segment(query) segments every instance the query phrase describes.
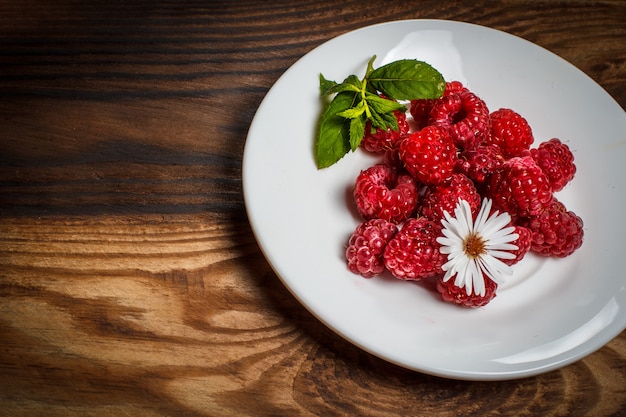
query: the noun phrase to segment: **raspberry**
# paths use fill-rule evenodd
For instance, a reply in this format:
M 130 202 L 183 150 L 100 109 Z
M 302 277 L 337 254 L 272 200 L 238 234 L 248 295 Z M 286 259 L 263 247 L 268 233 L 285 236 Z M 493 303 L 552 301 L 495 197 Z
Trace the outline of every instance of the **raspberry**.
M 527 217 L 539 215 L 551 202 L 553 197 L 549 181 L 541 169 L 530 156 L 511 158 L 504 163 L 491 175 L 486 188 L 487 197 L 491 198 L 495 209 L 508 212 L 513 217 Z
M 441 235 L 442 226 L 423 217 L 418 218 L 411 218 L 405 222 L 402 228 L 388 243 L 384 253 L 384 262 L 387 269 L 397 278 L 407 280 L 418 280 L 434 276 L 443 273 L 442 266 L 445 261 L 444 255 L 439 252 L 440 244 L 436 242 L 436 238 Z
M 547 256 L 565 257 L 570 255 L 582 245 L 584 235 L 582 219 L 573 212 L 567 210 L 565 206 L 555 198 L 552 203 L 544 212 L 537 216 L 529 219 L 523 222 L 524 226 L 529 228 L 532 234 L 532 244 L 531 249 L 540 255 Z
M 429 120 L 429 125 L 439 126 L 444 128 L 448 131 L 456 146 L 462 149 L 472 149 L 480 143 L 489 133 L 489 111 L 487 106 L 484 101 L 470 91 L 466 92 L 444 96 L 440 98 L 430 111 Z
M 353 193 L 358 211 L 364 219 L 380 218 L 394 223 L 398 223 L 407 219 L 416 209 L 418 195 L 416 181 L 409 174 L 398 174 L 394 168 L 382 164 L 378 164 L 360 172 L 356 180 Z
M 402 141 L 406 140 L 406 136 L 394 144 L 392 148 L 385 151 L 383 155 L 383 159 L 382 163 L 386 165 L 394 168 L 401 171 L 405 171 L 404 166 L 399 156 L 400 144 Z
M 553 193 L 562 190 L 573 178 L 576 172 L 576 167 L 574 164 L 574 157 L 568 146 L 560 141 L 558 138 L 553 138 L 540 144 L 537 149 L 530 149 L 530 154 L 537 164 L 543 171 L 546 175 L 552 187 Z
M 418 99 L 411 101 L 409 111 L 414 120 L 415 126 L 415 130 L 420 130 L 428 125 L 429 114 L 432 108 L 438 100 L 436 99 Z
M 502 108 L 491 113 L 489 117 L 491 122 L 490 133 L 486 138 L 486 143 L 495 145 L 501 148 L 505 158 L 509 158 L 522 155 L 524 151 L 529 149 L 534 140 L 532 130 L 526 119 L 516 112 L 510 109 Z
M 434 184 L 442 182 L 451 176 L 453 172 L 456 159 L 456 149 L 452 140 L 445 131 L 436 127 L 428 126 L 423 129 L 413 133 L 400 143 L 400 158 L 408 172 L 417 180 L 425 184 Z
M 437 281 L 437 290 L 444 301 L 467 307 L 480 307 L 487 304 L 496 296 L 497 284 L 489 278 L 485 277 L 485 287 L 486 291 L 484 296 L 481 296 L 473 292 L 468 296 L 465 288 L 455 285 L 453 276 L 447 282 L 444 282 L 442 278 Z
M 515 228 L 514 234 L 515 233 L 519 235 L 518 239 L 510 243 L 518 246 L 518 249 L 509 251 L 515 255 L 515 259 L 502 259 L 503 262 L 508 265 L 511 266 L 521 261 L 530 250 L 532 242 L 532 232 L 528 228 L 518 225 L 513 225 Z
M 459 153 L 455 168 L 456 171 L 464 174 L 478 184 L 484 184 L 492 172 L 498 168 L 504 161 L 501 149 L 495 146 L 480 144 L 475 149 L 465 150 Z
M 393 112 L 398 124 L 398 130 L 376 128 L 373 132 L 371 126 L 371 122 L 367 121 L 365 128 L 365 134 L 361 142 L 361 144 L 367 151 L 375 153 L 382 153 L 389 149 L 392 149 L 395 143 L 399 141 L 402 137 L 408 134 L 409 130 L 409 125 L 406 119 L 406 114 L 401 111 L 397 110 Z
M 383 254 L 386 246 L 398 230 L 396 225 L 381 219 L 373 219 L 359 224 L 349 239 L 348 246 L 346 250 L 346 258 L 348 262 L 348 267 L 350 271 L 368 278 L 381 273 L 384 269 L 384 263 Z
M 412 100 L 410 104 L 410 113 L 415 123 L 416 131 L 428 125 L 430 111 L 436 103 L 438 99 L 418 99 L 416 100 Z M 446 96 L 470 91 L 464 87 L 462 83 L 457 81 L 446 82 L 446 88 L 442 96 Z
M 459 200 L 466 200 L 470 206 L 473 212 L 477 212 L 481 204 L 482 199 L 472 181 L 466 176 L 457 172 L 451 176 L 448 180 L 440 184 L 428 186 L 425 191 L 418 206 L 418 210 L 420 214 L 438 223 L 444 218 L 444 210 L 452 214 Z
M 451 81 L 446 83 L 446 87 L 443 95 L 445 96 L 449 95 L 458 94 L 469 92 L 469 90 L 459 81 Z

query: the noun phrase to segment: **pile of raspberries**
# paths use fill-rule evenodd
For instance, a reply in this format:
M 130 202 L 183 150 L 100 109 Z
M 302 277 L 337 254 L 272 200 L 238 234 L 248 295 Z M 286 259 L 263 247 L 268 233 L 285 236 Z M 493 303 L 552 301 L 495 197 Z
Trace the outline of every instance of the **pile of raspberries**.
M 442 266 L 446 260 L 436 240 L 441 235 L 443 212 L 452 214 L 459 200 L 467 200 L 475 217 L 484 197 L 492 200 L 492 211 L 507 212 L 511 217 L 511 223 L 519 237 L 512 243 L 518 247 L 515 259 L 505 261 L 510 265 L 517 263 L 530 251 L 543 256 L 567 257 L 583 244 L 583 223 L 580 217 L 568 209 L 554 196 L 572 180 L 576 171 L 573 155 L 568 146 L 555 137 L 531 149 L 534 139 L 532 130 L 525 118 L 513 110 L 505 108 L 490 112 L 485 102 L 458 81 L 447 82 L 445 93 L 438 99 L 411 100 L 409 112 L 413 120 L 400 110 L 394 113 L 399 127 L 398 131 L 367 128 L 360 146 L 367 151 L 383 155 L 380 162 L 360 172 L 355 182 L 353 194 L 356 208 L 363 219 L 349 239 L 346 255 L 349 270 L 368 278 L 388 271 L 397 279 L 436 281 L 436 288 L 444 301 L 468 307 L 484 306 L 496 295 L 497 284 L 485 276 L 486 294 L 482 296 L 456 286 L 453 278 L 444 283 Z

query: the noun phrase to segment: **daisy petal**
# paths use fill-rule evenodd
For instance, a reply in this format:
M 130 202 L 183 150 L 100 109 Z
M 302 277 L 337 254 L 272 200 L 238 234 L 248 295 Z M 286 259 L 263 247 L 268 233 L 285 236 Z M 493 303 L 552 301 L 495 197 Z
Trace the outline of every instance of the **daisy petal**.
M 491 250 L 490 249 L 489 254 L 495 258 L 504 259 L 515 259 L 516 255 L 510 252 L 505 251 Z
M 473 281 L 474 293 L 481 296 L 484 296 L 486 292 L 486 289 L 483 275 L 479 270 L 474 276 Z
M 511 233 L 516 229 L 512 228 L 506 228 L 498 231 L 490 235 L 489 238 L 491 242 L 502 242 L 506 243 L 514 241 L 520 237 L 517 233 Z
M 494 234 L 505 226 L 509 224 L 511 220 L 509 215 L 506 213 L 502 213 L 502 214 L 495 216 L 490 217 L 480 230 L 482 235 L 486 236 L 490 236 Z
M 492 245 L 490 244 L 485 246 L 486 250 L 488 251 L 497 250 L 512 251 L 517 250 L 519 249 L 517 245 L 506 243 L 502 243 L 504 244 L 500 244 Z
M 487 221 L 489 213 L 491 209 L 492 202 L 490 199 L 486 199 L 484 203 L 481 206 L 481 208 L 477 217 L 474 224 L 474 231 L 482 229 L 484 227 L 484 223 Z

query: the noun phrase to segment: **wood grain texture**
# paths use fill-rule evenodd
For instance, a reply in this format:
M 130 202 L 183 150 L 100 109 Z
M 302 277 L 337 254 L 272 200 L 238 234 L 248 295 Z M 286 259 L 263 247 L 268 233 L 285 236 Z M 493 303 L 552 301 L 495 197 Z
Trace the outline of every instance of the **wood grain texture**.
M 342 1 L 166 1 L 16 2 L 2 0 L 0 10 L 0 415 L 13 416 L 407 416 L 481 416 L 485 415 L 626 416 L 626 332 L 578 363 L 537 377 L 495 383 L 446 380 L 405 370 L 369 355 L 328 330 L 291 296 L 263 258 L 248 223 L 242 198 L 241 161 L 248 127 L 262 98 L 279 76 L 302 55 L 334 36 L 369 24 L 408 18 L 452 19 L 489 26 L 520 36 L 553 51 L 587 73 L 626 109 L 626 3 L 621 1 Z

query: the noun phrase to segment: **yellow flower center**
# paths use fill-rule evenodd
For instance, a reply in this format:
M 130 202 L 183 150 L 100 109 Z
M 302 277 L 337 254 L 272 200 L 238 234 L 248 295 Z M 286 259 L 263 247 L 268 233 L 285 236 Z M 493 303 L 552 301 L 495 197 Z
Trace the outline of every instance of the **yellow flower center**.
M 486 253 L 485 244 L 486 243 L 481 236 L 476 233 L 467 236 L 464 242 L 464 251 L 467 255 L 473 259 L 475 259 L 482 255 Z

